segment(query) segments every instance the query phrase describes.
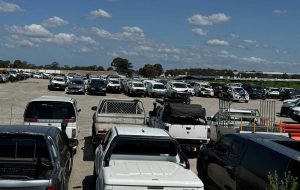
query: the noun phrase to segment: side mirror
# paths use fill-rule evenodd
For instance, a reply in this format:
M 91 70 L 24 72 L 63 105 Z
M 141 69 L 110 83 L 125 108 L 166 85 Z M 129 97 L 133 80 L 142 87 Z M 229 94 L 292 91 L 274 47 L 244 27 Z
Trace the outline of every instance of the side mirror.
M 206 120 L 211 121 L 212 119 L 212 117 L 210 116 L 206 118 L 208 119 Z
M 97 110 L 97 106 L 93 106 L 92 108 L 91 106 L 91 110 L 96 111 Z
M 94 137 L 92 140 L 92 143 L 97 146 L 102 143 L 102 138 L 100 137 L 96 137 L 98 136 Z
M 81 112 L 81 109 L 78 109 L 77 112 Z
M 78 146 L 78 140 L 76 139 L 68 139 L 68 143 L 70 148 L 72 148 L 76 146 Z

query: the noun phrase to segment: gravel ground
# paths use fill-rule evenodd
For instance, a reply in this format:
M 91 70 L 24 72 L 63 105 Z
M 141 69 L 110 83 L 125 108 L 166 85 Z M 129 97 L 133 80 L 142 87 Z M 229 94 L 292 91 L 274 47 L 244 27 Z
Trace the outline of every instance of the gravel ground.
M 38 79 L 27 79 L 29 80 L 13 83 L 0 84 L 0 124 L 22 124 L 23 120 L 23 115 L 27 102 L 34 98 L 44 95 L 70 96 L 76 99 L 78 103 L 78 108 L 82 108 L 79 117 L 80 132 L 79 137 L 79 144 L 77 152 L 74 158 L 74 164 L 72 174 L 70 180 L 69 189 L 93 189 L 92 172 L 93 174 L 93 158 L 91 148 L 91 134 L 92 116 L 93 112 L 90 107 L 97 105 L 102 98 L 129 98 L 125 95 L 121 94 L 107 94 L 107 96 L 74 95 L 68 95 L 61 91 L 47 91 L 48 80 Z M 197 104 L 201 104 L 206 110 L 208 116 L 215 114 L 218 110 L 218 99 L 214 98 L 208 98 L 192 97 L 192 103 Z M 259 109 L 260 101 L 258 100 L 252 100 L 247 103 L 234 103 L 230 106 L 233 108 L 254 108 Z M 145 110 L 148 111 L 152 110 L 154 98 L 140 98 L 144 104 Z M 196 159 L 190 159 L 191 167 L 196 174 Z M 282 102 L 280 101 L 276 101 L 275 110 L 279 113 Z M 276 118 L 277 122 L 282 121 L 292 121 L 288 118 L 282 118 L 277 116 Z

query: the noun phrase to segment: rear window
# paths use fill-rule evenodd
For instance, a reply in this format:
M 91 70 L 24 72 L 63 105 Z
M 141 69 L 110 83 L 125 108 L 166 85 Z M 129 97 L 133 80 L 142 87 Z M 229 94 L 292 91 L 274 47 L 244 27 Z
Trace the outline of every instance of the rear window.
M 84 81 L 80 80 L 72 80 L 71 79 L 70 84 L 79 85 L 83 85 L 84 83 Z
M 116 145 L 113 147 L 112 154 L 117 154 L 138 155 L 143 155 L 158 156 L 163 155 L 172 156 L 176 156 L 177 154 L 176 144 L 172 141 L 168 141 L 148 139 L 132 139 L 122 138 L 117 140 Z
M 50 157 L 48 147 L 43 136 L 24 135 L 6 134 L 1 134 L 0 137 L 0 158 L 36 158 L 50 160 Z
M 165 86 L 161 84 L 154 84 L 153 89 L 165 89 Z
M 250 142 L 242 162 L 242 166 L 252 173 L 258 177 L 267 181 L 267 177 L 270 171 L 272 174 L 276 169 L 276 171 L 280 179 L 282 179 L 289 163 L 290 159 L 287 157 L 279 153 L 268 148 L 253 142 L 248 141 Z
M 25 112 L 25 118 L 42 119 L 75 119 L 75 111 L 73 106 L 72 103 L 66 102 L 46 101 L 35 101 L 29 103 Z

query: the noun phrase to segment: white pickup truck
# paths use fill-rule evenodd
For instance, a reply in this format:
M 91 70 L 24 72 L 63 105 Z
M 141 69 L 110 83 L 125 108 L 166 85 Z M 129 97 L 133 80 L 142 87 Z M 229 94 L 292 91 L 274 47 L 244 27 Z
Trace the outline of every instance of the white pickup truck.
M 182 146 L 188 150 L 194 150 L 199 148 L 202 143 L 209 141 L 210 137 L 210 126 L 207 124 L 205 116 L 206 112 L 204 107 L 203 109 L 201 105 L 193 104 L 188 104 L 171 102 L 156 100 L 160 103 L 157 107 L 157 103 L 154 103 L 154 110 L 149 112 L 149 121 L 148 123 L 150 127 L 159 128 L 163 129 L 169 132 Z
M 147 190 L 151 189 L 168 190 L 201 190 L 205 188 L 202 182 L 189 168 L 189 163 L 176 140 L 169 135 L 166 131 L 159 129 L 155 129 L 147 127 L 114 127 L 108 131 L 106 136 L 96 150 L 94 166 L 94 176 L 96 179 L 96 190 Z
M 102 99 L 97 106 L 91 107 L 95 112 L 93 116 L 92 135 L 93 139 L 97 138 L 102 139 L 110 128 L 117 126 L 134 126 L 138 127 L 146 125 L 146 115 L 144 109 L 143 104 L 140 100 L 134 99 Z M 94 149 L 99 145 L 96 142 L 100 140 L 95 140 Z

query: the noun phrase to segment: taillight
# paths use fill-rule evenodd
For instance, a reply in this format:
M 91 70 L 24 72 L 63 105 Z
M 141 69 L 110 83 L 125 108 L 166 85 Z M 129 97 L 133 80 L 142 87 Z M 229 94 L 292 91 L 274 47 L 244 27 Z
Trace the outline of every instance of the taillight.
M 49 190 L 56 190 L 56 187 L 54 186 L 50 186 L 46 189 Z
M 24 122 L 37 122 L 37 119 L 33 118 L 24 118 Z
M 211 135 L 211 132 L 209 127 L 207 130 L 207 138 L 209 139 Z
M 72 138 L 75 138 L 76 136 L 76 129 L 72 129 Z
M 98 134 L 106 134 L 107 130 L 105 129 L 99 129 L 98 132 Z
M 76 122 L 76 119 L 72 118 L 73 119 L 63 119 L 63 123 L 72 123 Z

